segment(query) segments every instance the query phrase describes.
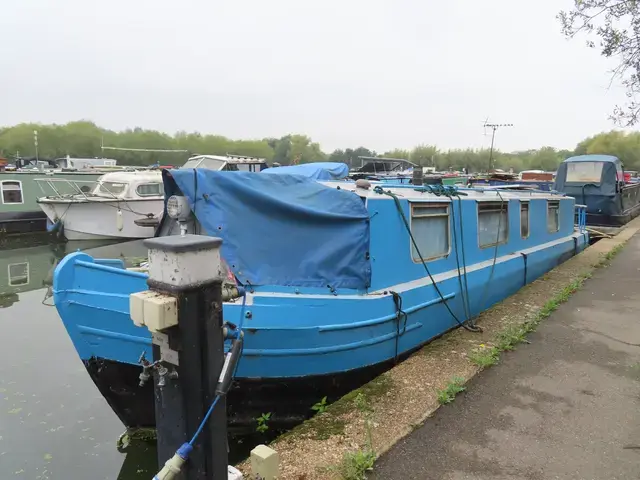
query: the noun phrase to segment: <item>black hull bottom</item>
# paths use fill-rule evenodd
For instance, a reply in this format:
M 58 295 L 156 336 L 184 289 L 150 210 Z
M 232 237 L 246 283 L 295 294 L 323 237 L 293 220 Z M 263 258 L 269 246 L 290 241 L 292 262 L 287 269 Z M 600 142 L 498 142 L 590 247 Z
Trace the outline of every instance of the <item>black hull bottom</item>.
M 235 382 L 228 395 L 227 408 L 229 433 L 233 435 L 243 435 L 255 432 L 256 420 L 262 413 L 271 412 L 270 428 L 281 431 L 289 429 L 316 413 L 310 408 L 327 395 L 329 403 L 338 399 L 350 391 L 368 382 L 390 367 L 390 362 L 350 372 L 332 375 L 280 380 L 241 380 Z M 127 428 L 155 428 L 154 395 L 153 381 L 149 380 L 143 387 L 139 387 L 139 375 L 143 369 L 134 365 L 99 359 L 90 359 L 85 365 L 92 379 L 112 409 Z
M 47 232 L 47 218 L 43 211 L 33 211 L 29 212 L 8 212 L 0 213 L 0 235 L 15 235 L 40 232 L 43 233 Z
M 618 215 L 611 215 L 587 213 L 586 222 L 587 226 L 597 226 L 620 227 L 625 225 L 640 214 L 640 203 Z

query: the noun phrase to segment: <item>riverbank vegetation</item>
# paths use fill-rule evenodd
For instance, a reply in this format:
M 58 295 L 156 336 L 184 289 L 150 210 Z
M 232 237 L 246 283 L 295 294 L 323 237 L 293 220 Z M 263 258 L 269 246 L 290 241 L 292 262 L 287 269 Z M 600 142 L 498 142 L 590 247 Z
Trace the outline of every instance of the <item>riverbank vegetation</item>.
M 489 161 L 489 149 L 457 149 L 443 150 L 434 145 L 423 144 L 410 149 L 397 149 L 380 153 L 364 146 L 357 146 L 326 152 L 310 136 L 299 134 L 289 134 L 279 138 L 247 139 L 234 140 L 220 135 L 180 132 L 172 135 L 157 131 L 138 128 L 116 131 L 104 129 L 89 121 L 78 121 L 60 125 L 24 124 L 0 128 L 0 155 L 10 160 L 16 156 L 31 157 L 35 156 L 34 129 L 38 132 L 38 157 L 53 159 L 70 155 L 74 157 L 105 157 L 117 159 L 120 165 L 148 165 L 158 163 L 162 164 L 181 165 L 191 154 L 200 153 L 224 155 L 229 154 L 260 157 L 284 165 L 300 162 L 334 161 L 347 163 L 354 167 L 360 165 L 359 156 L 378 156 L 407 159 L 424 166 L 433 166 L 440 170 L 458 170 L 466 167 L 470 172 L 486 171 Z M 607 153 L 619 156 L 627 169 L 640 170 L 640 132 L 624 133 L 617 130 L 588 137 L 578 144 L 574 150 L 559 150 L 546 145 L 538 149 L 516 152 L 493 151 L 493 165 L 497 168 L 518 171 L 527 169 L 556 170 L 558 164 L 566 158 L 575 154 Z M 116 148 L 127 149 L 183 150 L 186 152 L 153 152 L 122 150 Z M 102 150 L 102 146 L 115 148 Z

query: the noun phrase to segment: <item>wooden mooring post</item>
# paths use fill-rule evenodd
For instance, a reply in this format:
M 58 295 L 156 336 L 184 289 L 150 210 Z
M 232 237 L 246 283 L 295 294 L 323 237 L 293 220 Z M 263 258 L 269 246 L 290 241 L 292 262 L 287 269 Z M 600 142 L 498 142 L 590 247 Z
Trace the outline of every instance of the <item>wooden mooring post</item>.
M 224 337 L 222 315 L 222 272 L 220 254 L 221 239 L 196 235 L 184 235 L 152 238 L 144 241 L 149 250 L 149 290 L 131 296 L 131 317 L 137 325 L 146 325 L 153 335 L 153 359 L 143 361 L 145 365 L 143 374 L 152 375 L 155 383 L 155 409 L 159 466 L 166 465 L 155 478 L 159 480 L 169 479 L 190 480 L 228 480 L 228 450 L 225 394 L 217 397 L 216 391 L 224 362 Z M 202 422 L 215 399 L 216 403 L 208 420 Z M 187 444 L 201 427 L 201 433 L 192 441 L 192 451 Z

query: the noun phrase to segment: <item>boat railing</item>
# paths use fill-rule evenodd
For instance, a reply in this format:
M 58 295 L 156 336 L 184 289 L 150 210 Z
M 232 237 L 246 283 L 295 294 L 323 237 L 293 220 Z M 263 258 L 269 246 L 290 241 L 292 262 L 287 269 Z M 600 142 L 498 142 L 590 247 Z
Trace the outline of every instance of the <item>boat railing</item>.
M 89 194 L 99 182 L 96 180 L 71 180 L 63 178 L 38 178 L 34 180 L 42 192 L 42 196 L 50 198 L 52 197 L 59 198 L 80 195 L 89 201 Z M 115 198 L 118 198 L 112 192 L 108 192 Z M 49 190 L 47 191 L 46 186 Z
M 580 204 L 575 204 L 575 214 L 576 216 L 575 223 L 580 233 L 586 233 L 586 214 L 587 206 Z

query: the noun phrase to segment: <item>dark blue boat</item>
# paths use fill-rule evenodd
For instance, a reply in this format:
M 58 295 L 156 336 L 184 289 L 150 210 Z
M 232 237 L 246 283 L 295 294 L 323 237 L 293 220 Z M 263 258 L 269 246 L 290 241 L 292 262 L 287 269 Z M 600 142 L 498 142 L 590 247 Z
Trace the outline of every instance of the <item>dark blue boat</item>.
M 558 168 L 554 189 L 575 198 L 577 203 L 586 205 L 587 216 L 586 223 L 593 226 L 623 226 L 640 213 L 640 183 L 625 183 L 624 168 L 620 159 L 614 156 L 606 155 L 582 155 L 566 159 Z

